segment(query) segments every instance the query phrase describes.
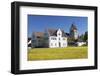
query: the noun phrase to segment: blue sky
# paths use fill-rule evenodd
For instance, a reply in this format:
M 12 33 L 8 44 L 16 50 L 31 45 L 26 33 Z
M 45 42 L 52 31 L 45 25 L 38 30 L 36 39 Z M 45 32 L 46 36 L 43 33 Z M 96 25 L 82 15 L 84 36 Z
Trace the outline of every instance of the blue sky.
M 32 32 L 45 32 L 43 31 L 47 28 L 54 29 L 59 29 L 59 28 L 63 30 L 68 33 L 69 33 L 71 25 L 72 25 L 73 22 L 77 27 L 79 35 L 83 34 L 86 30 L 87 32 L 88 22 L 88 18 L 86 17 L 70 16 L 58 16 L 44 15 L 28 15 L 28 37 L 31 37 Z

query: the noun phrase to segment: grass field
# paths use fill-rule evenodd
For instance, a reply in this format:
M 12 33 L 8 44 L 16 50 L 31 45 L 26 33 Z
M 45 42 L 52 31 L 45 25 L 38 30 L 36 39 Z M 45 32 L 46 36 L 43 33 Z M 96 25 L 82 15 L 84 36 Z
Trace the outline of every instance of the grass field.
M 87 58 L 88 56 L 88 49 L 85 45 L 84 47 L 73 47 L 59 48 L 37 48 L 29 49 L 28 52 L 28 61 L 39 60 L 49 60 L 62 59 L 78 59 Z

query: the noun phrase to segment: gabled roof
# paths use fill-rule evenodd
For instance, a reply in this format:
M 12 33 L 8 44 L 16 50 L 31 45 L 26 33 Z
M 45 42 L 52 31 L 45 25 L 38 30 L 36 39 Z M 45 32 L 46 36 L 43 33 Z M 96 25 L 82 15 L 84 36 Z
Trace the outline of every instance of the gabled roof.
M 43 37 L 44 35 L 44 33 L 42 32 L 34 32 L 34 35 L 37 37 Z
M 48 32 L 50 36 L 57 36 L 57 33 L 58 29 L 47 29 L 47 33 Z M 44 37 L 44 33 L 42 32 L 35 32 L 32 34 L 36 36 L 35 37 L 39 38 Z M 65 34 L 64 30 L 60 30 L 62 31 L 62 37 L 67 37 L 66 32 Z
M 57 30 L 55 29 L 47 29 L 48 32 L 50 36 L 57 36 Z
M 50 36 L 57 36 L 57 33 L 58 29 L 47 29 L 48 32 Z M 65 34 L 64 30 L 60 30 L 62 31 L 62 37 L 67 37 L 66 32 Z

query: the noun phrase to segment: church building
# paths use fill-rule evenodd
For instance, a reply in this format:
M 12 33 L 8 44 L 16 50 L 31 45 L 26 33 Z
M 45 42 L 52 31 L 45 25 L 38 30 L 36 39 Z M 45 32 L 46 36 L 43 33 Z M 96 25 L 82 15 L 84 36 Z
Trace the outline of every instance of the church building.
M 65 32 L 63 30 L 59 29 L 46 29 L 44 33 L 40 32 L 34 33 L 32 35 L 32 47 L 43 47 L 56 48 L 63 47 L 67 47 L 67 36 Z
M 42 48 L 40 47 L 51 48 L 55 48 L 66 47 L 71 44 L 72 46 L 73 42 L 75 44 L 74 40 L 78 40 L 78 31 L 77 27 L 73 24 L 72 23 L 70 30 L 70 31 L 71 32 L 67 33 L 63 30 L 59 28 L 60 29 L 45 29 L 45 31 L 43 32 L 34 32 L 32 33 L 31 42 L 31 47 L 34 48 L 34 47 L 37 48 L 35 47 L 40 48 L 38 47 Z

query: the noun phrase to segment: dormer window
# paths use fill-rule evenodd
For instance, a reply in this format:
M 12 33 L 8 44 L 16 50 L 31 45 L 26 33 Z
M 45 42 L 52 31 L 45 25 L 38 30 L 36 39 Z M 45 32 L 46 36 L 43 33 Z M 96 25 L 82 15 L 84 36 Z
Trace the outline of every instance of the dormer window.
M 61 35 L 60 32 L 59 35 Z
M 51 40 L 56 40 L 56 38 L 54 37 L 52 37 Z

